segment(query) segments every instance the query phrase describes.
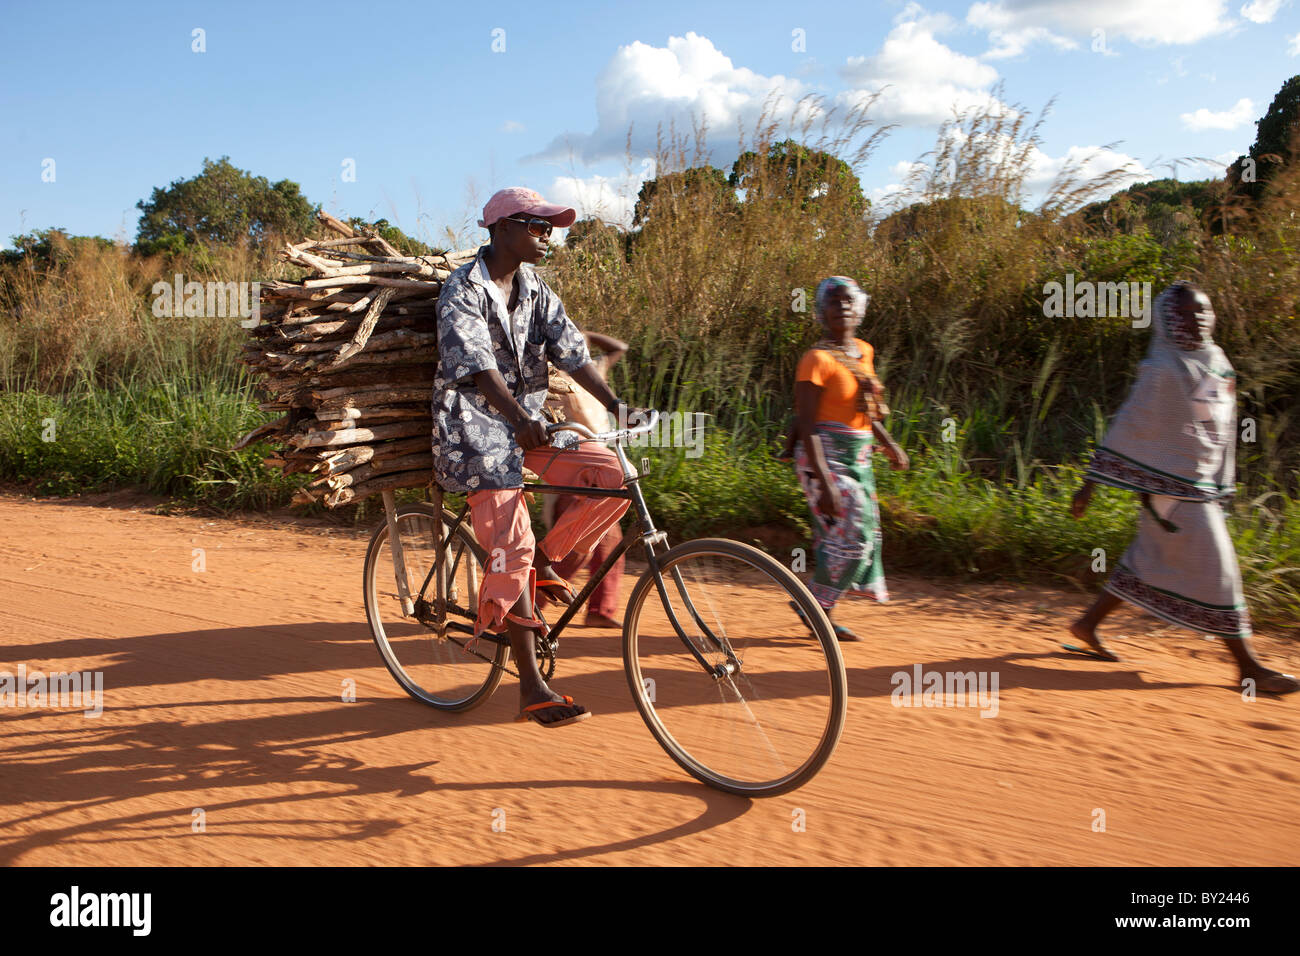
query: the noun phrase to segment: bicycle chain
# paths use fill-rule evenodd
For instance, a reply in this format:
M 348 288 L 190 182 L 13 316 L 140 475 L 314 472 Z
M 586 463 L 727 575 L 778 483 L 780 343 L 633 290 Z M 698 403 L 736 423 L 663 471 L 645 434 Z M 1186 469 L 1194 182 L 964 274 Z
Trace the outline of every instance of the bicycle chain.
M 557 666 L 556 649 L 559 642 L 535 634 L 535 652 L 538 662 L 538 668 L 543 680 L 548 681 L 553 677 Z M 469 646 L 480 638 L 473 638 L 465 643 L 449 634 L 445 637 L 459 646 L 463 650 L 519 679 L 519 674 L 505 663 L 499 664 L 493 658 L 488 658 Z

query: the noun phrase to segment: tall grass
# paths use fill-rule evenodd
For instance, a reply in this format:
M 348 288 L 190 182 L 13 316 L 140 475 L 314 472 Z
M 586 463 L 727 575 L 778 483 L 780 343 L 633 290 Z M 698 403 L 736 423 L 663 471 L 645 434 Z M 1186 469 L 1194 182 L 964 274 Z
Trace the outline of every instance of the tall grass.
M 969 112 L 941 128 L 934 150 L 913 166 L 913 204 L 884 218 L 856 214 L 847 196 L 822 195 L 810 212 L 800 197 L 824 171 L 815 166 L 799 171 L 791 187 L 783 170 L 756 166 L 743 203 L 705 178 L 681 178 L 656 192 L 641 230 L 630 237 L 602 229 L 554 257 L 553 276 L 571 314 L 632 343 L 631 359 L 617 370 L 616 384 L 636 399 L 665 408 L 708 411 L 729 425 L 746 415 L 776 423 L 790 405 L 794 367 L 801 352 L 820 334 L 810 310 L 816 282 L 830 274 L 854 275 L 873 297 L 861 334 L 875 345 L 878 369 L 897 396 L 918 397 L 946 413 L 925 422 L 934 427 L 950 414 L 970 421 L 969 456 L 983 472 L 1025 481 L 1041 465 L 1077 459 L 1124 397 L 1151 333 L 1134 328 L 1130 318 L 1047 318 L 1042 287 L 1072 272 L 1077 282 L 1151 282 L 1154 293 L 1178 277 L 1191 278 L 1206 286 L 1220 316 L 1218 338 L 1242 374 L 1243 416 L 1254 419 L 1257 441 L 1241 446 L 1242 478 L 1253 487 L 1295 489 L 1300 458 L 1300 259 L 1295 253 L 1300 231 L 1300 171 L 1293 165 L 1280 174 L 1256 212 L 1234 218 L 1234 233 L 1192 218 L 1175 234 L 1135 213 L 1119 226 L 1091 226 L 1077 208 L 1115 188 L 1120 171 L 1086 178 L 1079 163 L 1063 169 L 1036 208 L 1026 208 L 1028 181 L 1042 126 L 1019 112 Z M 698 135 L 692 143 L 676 139 L 656 157 L 661 173 L 707 163 L 707 144 Z M 878 139 L 849 123 L 850 133 L 811 143 L 855 162 L 865 162 Z M 761 126 L 741 148 L 772 149 L 773 128 Z
M 707 452 L 691 460 L 679 449 L 650 449 L 651 473 L 644 485 L 653 513 L 677 538 L 716 533 L 756 534 L 773 549 L 807 540 L 807 513 L 793 473 L 769 454 L 790 410 L 795 364 L 819 333 L 812 314 L 812 290 L 827 274 L 855 275 L 873 297 L 861 335 L 875 345 L 878 369 L 891 389 L 891 429 L 914 459 L 910 473 L 878 472 L 890 568 L 1096 585 L 1093 554 L 1101 548 L 1112 567 L 1133 532 L 1134 506 L 1126 495 L 1101 491 L 1084 522 L 1068 518 L 1068 502 L 1086 458 L 1127 389 L 1149 335 L 1124 319 L 1048 319 L 1042 307 L 1044 282 L 1062 279 L 1164 283 L 1187 276 L 1206 286 L 1219 314 L 1218 338 L 1239 370 L 1243 417 L 1252 420 L 1256 441 L 1239 443 L 1240 482 L 1232 524 L 1252 605 L 1266 620 L 1300 619 L 1300 414 L 1300 220 L 1300 171 L 1288 166 L 1273 180 L 1258 209 L 1234 210 L 1226 187 L 1212 219 L 1147 222 L 1139 205 L 1113 224 L 1077 213 L 1080 203 L 1114 186 L 1114 177 L 1087 178 L 1067 168 L 1035 209 L 1026 208 L 1031 163 L 1042 126 L 1019 113 L 968 113 L 941 129 L 935 148 L 914 166 L 914 204 L 888 216 L 865 213 L 854 196 L 822 161 L 791 166 L 763 162 L 778 146 L 774 124 L 760 125 L 740 147 L 755 155 L 743 178 L 743 202 L 715 176 L 664 178 L 636 234 L 601 228 L 551 257 L 550 276 L 577 322 L 628 340 L 632 351 L 612 372 L 615 390 L 636 404 L 709 416 Z M 236 319 L 159 318 L 150 309 L 152 285 L 179 272 L 188 280 L 251 281 L 287 275 L 268 249 L 217 246 L 176 259 L 140 258 L 122 245 L 72 244 L 55 234 L 50 256 L 0 267 L 0 477 L 52 493 L 129 486 L 228 508 L 282 505 L 302 477 L 282 478 L 259 465 L 265 449 L 227 450 L 241 434 L 267 419 L 236 360 L 246 335 Z M 814 130 L 810 119 L 798 133 L 803 142 L 860 171 L 883 134 L 859 111 Z M 657 169 L 666 174 L 708 163 L 707 129 L 660 144 Z

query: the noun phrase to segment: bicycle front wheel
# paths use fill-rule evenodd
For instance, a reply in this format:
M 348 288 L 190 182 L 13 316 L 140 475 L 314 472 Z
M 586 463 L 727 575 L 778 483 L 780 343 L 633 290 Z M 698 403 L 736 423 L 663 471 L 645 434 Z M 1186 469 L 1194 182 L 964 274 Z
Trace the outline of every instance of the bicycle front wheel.
M 658 558 L 660 575 L 648 570 L 634 588 L 624 619 L 625 672 L 639 711 L 653 735 L 680 766 L 701 781 L 722 790 L 751 797 L 779 795 L 801 786 L 821 769 L 839 741 L 846 713 L 847 683 L 842 657 L 831 627 L 810 592 L 787 568 L 754 547 L 723 539 L 704 539 L 681 544 Z
M 455 519 L 450 512 L 443 510 L 445 572 L 441 582 L 433 570 L 439 550 L 435 527 L 436 510 L 428 503 L 415 503 L 399 507 L 396 519 L 405 571 L 406 591 L 412 605 L 410 614 L 403 608 L 387 521 L 376 530 L 367 550 L 364 575 L 364 603 L 373 638 L 389 671 L 408 694 L 423 703 L 447 711 L 466 711 L 484 702 L 499 685 L 510 648 L 486 639 L 471 643 L 480 585 L 484 577 L 483 552 L 472 533 L 462 522 L 449 534 Z M 439 597 L 446 603 L 449 630 L 439 638 L 431 621 Z

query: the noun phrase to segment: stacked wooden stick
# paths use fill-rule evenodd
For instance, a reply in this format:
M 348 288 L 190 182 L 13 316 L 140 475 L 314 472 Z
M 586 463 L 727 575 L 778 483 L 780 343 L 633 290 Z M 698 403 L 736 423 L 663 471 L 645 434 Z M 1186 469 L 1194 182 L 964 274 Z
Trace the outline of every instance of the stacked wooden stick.
M 384 490 L 428 485 L 432 479 L 431 402 L 437 358 L 436 306 L 443 279 L 477 253 L 475 249 L 430 256 L 404 256 L 379 235 L 361 233 L 323 212 L 319 218 L 338 238 L 302 241 L 280 252 L 281 259 L 310 270 L 311 276 L 299 282 L 273 281 L 261 285 L 261 323 L 251 330 L 252 341 L 244 346 L 243 361 L 258 374 L 266 399 L 259 407 L 285 414 L 247 434 L 235 448 L 266 440 L 280 447 L 265 463 L 286 473 L 307 472 L 319 475 L 295 496 L 295 503 L 319 501 L 332 508 Z

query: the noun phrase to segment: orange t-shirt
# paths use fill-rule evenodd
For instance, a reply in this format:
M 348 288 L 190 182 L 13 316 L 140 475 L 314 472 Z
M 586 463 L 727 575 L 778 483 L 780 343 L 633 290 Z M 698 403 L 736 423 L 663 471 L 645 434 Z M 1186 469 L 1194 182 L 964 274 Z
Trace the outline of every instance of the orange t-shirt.
M 797 367 L 796 381 L 806 381 L 822 387 L 816 417 L 816 421 L 834 421 L 865 432 L 871 427 L 869 415 L 857 410 L 858 382 L 852 373 L 845 368 L 836 354 L 820 349 L 811 349 L 803 355 Z M 856 338 L 855 342 L 862 355 L 859 363 L 868 375 L 874 375 L 873 352 L 871 344 Z

